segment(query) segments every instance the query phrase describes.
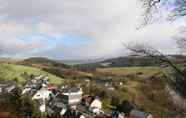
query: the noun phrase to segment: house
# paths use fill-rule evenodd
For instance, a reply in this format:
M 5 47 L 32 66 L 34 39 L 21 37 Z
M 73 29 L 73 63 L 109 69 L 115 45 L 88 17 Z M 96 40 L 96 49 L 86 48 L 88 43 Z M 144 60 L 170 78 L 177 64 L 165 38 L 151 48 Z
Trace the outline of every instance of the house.
M 22 91 L 21 95 L 22 93 L 22 95 L 30 92 L 32 89 L 31 87 L 25 87 Z
M 130 114 L 129 118 L 153 118 L 153 116 L 151 114 L 143 112 L 136 110 L 132 110 L 130 113 Z
M 53 84 L 48 84 L 47 87 L 48 90 L 52 91 L 53 90 L 57 90 L 57 86 L 56 86 Z
M 94 99 L 94 97 L 89 95 L 84 95 L 86 96 L 83 96 L 81 103 L 82 105 L 86 106 L 90 106 L 90 105 Z
M 114 112 L 111 116 L 111 118 L 126 118 L 124 113 L 118 112 Z
M 49 100 L 50 96 L 52 93 L 52 92 L 44 88 L 41 88 L 41 89 L 36 92 L 36 93 L 32 98 L 32 100 L 43 99 Z
M 47 111 L 49 115 L 49 116 L 54 117 L 61 115 L 62 115 L 66 112 L 67 108 L 67 107 L 63 102 L 63 98 L 62 94 L 59 93 L 54 96 L 52 96 L 48 103 Z
M 49 101 L 49 106 L 53 107 L 54 106 L 61 109 L 67 106 L 63 103 L 63 95 L 59 93 L 55 96 L 51 97 L 51 99 Z
M 98 114 L 102 113 L 102 109 L 101 111 L 102 107 L 102 102 L 97 98 L 93 100 L 89 107 L 89 110 L 94 113 L 97 114 Z
M 36 92 L 42 88 L 43 87 L 37 84 L 27 83 L 22 89 L 22 95 L 25 94 L 30 94 L 28 95 L 33 96 Z
M 80 112 L 76 110 L 71 109 L 67 109 L 64 114 L 63 116 L 62 114 L 63 118 L 85 118 L 85 116 Z
M 107 89 L 112 91 L 116 89 L 112 86 L 108 86 Z
M 39 110 L 42 112 L 46 112 L 46 100 L 49 100 L 52 94 L 52 92 L 43 87 L 44 88 L 42 88 L 36 92 L 32 98 L 32 100 L 36 100 L 37 101 L 39 106 Z
M 45 112 L 46 111 L 46 107 L 45 103 L 44 103 L 40 105 L 39 109 L 41 112 Z
M 69 87 L 65 89 L 65 91 L 64 89 L 62 94 L 63 96 L 63 103 L 67 104 L 68 105 L 76 105 L 81 101 L 83 92 L 81 88 L 77 87 Z
M 93 79 L 90 77 L 82 77 L 84 78 L 79 78 L 82 80 L 86 82 L 89 82 Z
M 16 82 L 14 81 L 6 81 L 2 80 L 1 82 L 0 80 L 0 93 L 8 93 L 12 91 L 14 88 L 15 90 L 16 84 Z

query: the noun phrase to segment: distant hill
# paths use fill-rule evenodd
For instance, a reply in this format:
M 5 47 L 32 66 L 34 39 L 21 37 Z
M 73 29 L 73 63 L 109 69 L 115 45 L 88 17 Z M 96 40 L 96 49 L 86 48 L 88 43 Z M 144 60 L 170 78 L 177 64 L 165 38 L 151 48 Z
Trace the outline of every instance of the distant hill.
M 55 60 L 50 59 L 42 57 L 31 57 L 33 58 L 29 58 L 19 62 L 19 64 L 32 66 L 44 68 L 53 67 L 68 68 L 69 68 L 69 66 L 60 62 L 59 62 Z
M 70 65 L 81 64 L 94 63 L 99 62 L 104 60 L 106 59 L 100 58 L 98 59 L 89 59 L 75 60 L 57 60 L 58 62 L 62 62 L 62 63 Z
M 118 67 L 126 67 L 143 66 L 160 66 L 160 64 L 164 64 L 159 61 L 160 60 L 155 60 L 151 57 L 143 56 L 128 56 L 124 57 L 121 57 L 109 59 L 102 61 L 94 63 L 82 64 L 78 64 L 73 67 L 75 67 L 81 70 L 94 70 L 96 68 L 101 68 Z M 177 64 L 179 64 L 186 63 L 186 56 L 178 55 L 168 55 L 167 57 L 172 61 Z
M 66 78 L 64 79 L 68 78 L 72 78 L 74 76 L 86 76 L 87 74 L 88 73 L 84 73 L 80 71 L 76 70 L 76 68 L 72 68 L 74 67 L 72 65 L 68 65 L 63 63 L 56 60 L 48 59 L 49 58 L 37 57 L 31 57 L 33 58 L 29 58 L 19 62 L 18 64 L 34 67 L 41 69 L 42 69 L 42 70 L 57 76 L 59 77 Z
M 8 58 L 2 58 L 4 57 L 0 58 L 0 63 L 16 63 L 22 60 L 18 59 Z

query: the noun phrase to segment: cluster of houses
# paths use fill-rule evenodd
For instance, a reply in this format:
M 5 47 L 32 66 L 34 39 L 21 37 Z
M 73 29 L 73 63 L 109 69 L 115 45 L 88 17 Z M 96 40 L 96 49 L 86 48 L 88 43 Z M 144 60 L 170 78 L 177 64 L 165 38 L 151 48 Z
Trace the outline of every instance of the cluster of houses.
M 48 80 L 48 77 L 46 76 L 40 75 L 38 76 L 32 76 L 32 77 L 23 88 L 22 94 L 27 94 L 31 96 L 32 96 L 32 100 L 34 100 L 38 102 L 39 106 L 39 110 L 42 112 L 47 112 L 49 116 L 54 117 L 58 117 L 63 116 L 63 117 L 71 115 L 79 116 L 79 118 L 84 118 L 83 113 L 79 112 L 78 111 L 78 105 L 81 105 L 81 103 L 83 96 L 83 92 L 81 87 L 75 86 L 70 86 L 66 85 L 61 87 L 60 88 L 55 85 L 51 84 Z M 99 114 L 99 113 L 101 109 L 101 101 L 97 98 L 92 101 L 92 102 L 89 109 L 92 113 Z M 100 101 L 98 105 L 97 105 L 96 101 Z
M 152 118 L 154 117 L 150 114 L 136 110 L 132 110 L 128 116 L 127 116 L 122 112 L 115 112 L 111 115 L 112 116 L 108 118 Z
M 48 77 L 43 75 L 32 75 L 30 78 L 22 88 L 22 95 L 27 95 L 31 97 L 32 99 L 38 103 L 38 107 L 41 113 L 47 113 L 49 117 L 58 118 L 86 118 L 89 114 L 89 118 L 91 113 L 91 117 L 100 118 L 153 118 L 152 115 L 142 112 L 134 110 L 131 111 L 130 116 L 126 117 L 124 113 L 117 112 L 113 112 L 115 113 L 106 116 L 102 108 L 102 103 L 99 97 L 87 95 L 84 95 L 81 87 L 79 86 L 70 86 L 66 85 L 61 87 L 57 87 L 57 86 L 52 84 L 48 81 Z M 0 81 L 0 94 L 4 92 L 9 92 L 13 90 L 16 86 L 16 82 L 12 81 Z
M 98 85 L 100 85 L 108 89 L 109 90 L 115 90 L 117 86 L 118 87 L 122 87 L 123 86 L 123 82 L 121 81 L 113 81 L 111 80 L 113 79 L 109 78 L 104 79 L 106 78 L 102 79 L 96 78 L 92 79 L 91 77 L 84 77 L 79 79 L 83 81 L 88 84 L 85 85 L 89 86 L 91 81 L 92 82 L 93 82 L 97 84 Z

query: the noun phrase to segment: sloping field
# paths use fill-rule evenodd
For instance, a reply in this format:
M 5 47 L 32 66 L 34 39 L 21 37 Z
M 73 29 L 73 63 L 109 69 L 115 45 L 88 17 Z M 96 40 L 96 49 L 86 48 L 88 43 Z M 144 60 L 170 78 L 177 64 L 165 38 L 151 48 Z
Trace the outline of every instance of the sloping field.
M 62 83 L 63 81 L 63 79 L 51 74 L 40 69 L 26 66 L 19 65 L 9 64 L 3 64 L 3 66 L 0 66 L 0 69 L 4 70 L 2 71 L 7 71 L 4 73 L 8 74 L 5 76 L 7 76 L 6 78 L 11 80 L 12 79 L 18 78 L 17 79 L 19 83 L 23 83 L 25 80 L 26 79 L 22 77 L 21 74 L 25 72 L 29 74 L 34 74 L 39 75 L 37 74 L 47 75 L 49 77 L 49 81 L 54 84 L 58 84 L 58 85 Z
M 157 67 L 117 67 L 115 68 L 101 68 L 97 69 L 97 72 L 105 73 L 109 73 L 115 75 L 123 75 L 132 74 L 141 73 L 146 76 L 148 76 L 148 77 L 153 75 L 156 74 L 160 73 L 162 71 L 161 68 Z

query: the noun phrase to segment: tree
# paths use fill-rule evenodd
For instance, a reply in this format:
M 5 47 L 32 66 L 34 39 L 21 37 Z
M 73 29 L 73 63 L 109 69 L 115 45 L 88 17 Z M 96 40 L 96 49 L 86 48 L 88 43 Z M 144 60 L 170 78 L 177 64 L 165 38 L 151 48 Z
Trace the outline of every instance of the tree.
M 186 16 L 186 0 L 139 0 L 142 2 L 142 6 L 145 10 L 144 11 L 144 20 L 143 25 L 146 25 L 150 23 L 151 22 L 151 18 L 153 17 L 155 12 L 160 11 L 161 11 L 161 7 L 164 7 L 165 6 L 171 9 L 168 17 L 168 20 L 173 21 L 181 17 Z M 173 7 L 172 5 L 167 5 L 168 2 L 174 2 L 174 3 Z
M 41 118 L 41 114 L 37 106 L 36 102 L 31 100 L 31 98 L 27 96 L 23 96 L 22 99 L 22 105 L 21 110 L 23 113 L 25 117 L 37 118 Z
M 122 102 L 118 107 L 118 109 L 117 107 L 118 111 L 125 113 L 127 116 L 132 110 L 133 109 L 135 108 L 133 106 L 129 101 L 125 100 L 123 101 Z
M 17 87 L 18 88 L 16 88 L 11 92 L 13 93 L 8 94 L 8 102 L 11 107 L 13 110 L 14 111 L 19 114 L 19 117 L 22 117 L 27 118 L 25 117 L 34 118 L 41 118 L 41 115 L 36 103 L 34 101 L 33 102 L 29 96 L 22 96 L 21 93 L 21 89 Z
M 120 102 L 119 98 L 114 96 L 113 96 L 111 100 L 111 105 L 117 107 L 119 106 Z
M 15 88 L 10 95 L 9 93 L 8 96 L 8 100 L 11 106 L 15 111 L 19 112 L 22 110 L 20 110 L 22 102 L 21 97 L 21 89 L 19 88 Z
M 9 72 L 12 68 L 7 64 L 0 63 L 0 80 L 6 80 L 9 78 L 8 74 L 9 76 Z
M 176 74 L 180 76 L 174 76 L 178 78 L 170 79 L 169 79 L 174 88 L 175 89 L 182 95 L 185 97 L 186 97 L 186 92 L 184 91 L 186 88 L 186 75 L 185 71 L 184 71 L 171 61 L 171 59 L 170 59 L 165 55 L 159 51 L 152 47 L 147 45 L 148 44 L 137 44 L 133 45 L 125 45 L 126 48 L 131 51 L 143 56 L 147 56 L 151 57 L 156 60 L 159 60 L 161 62 L 166 63 L 171 67 L 172 67 Z
M 185 54 L 186 52 L 186 27 L 180 27 L 178 33 L 174 36 L 174 40 L 175 39 L 179 49 L 180 49 L 181 54 Z

